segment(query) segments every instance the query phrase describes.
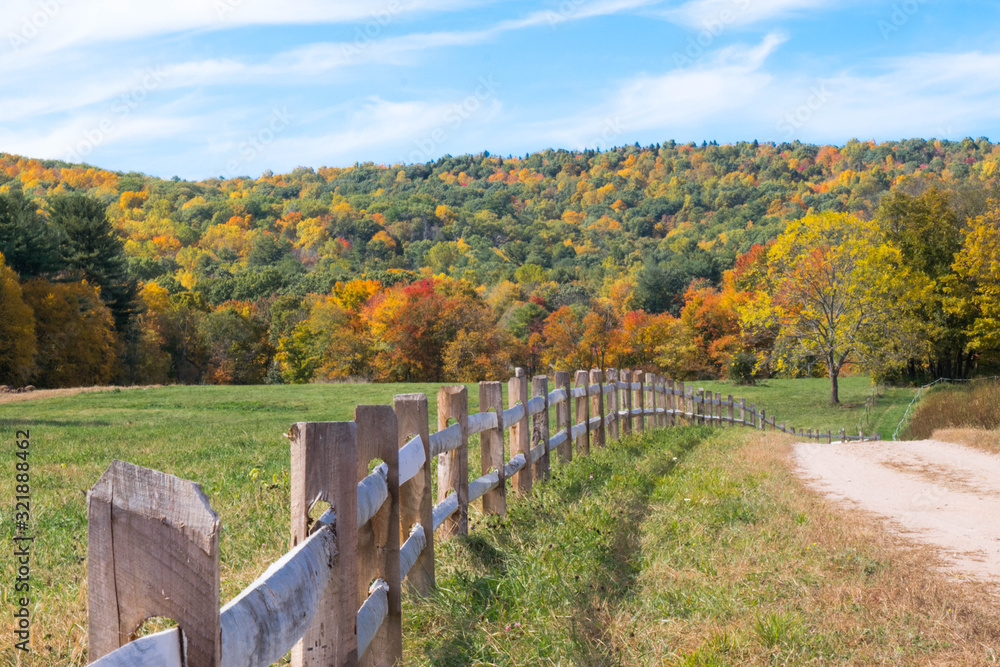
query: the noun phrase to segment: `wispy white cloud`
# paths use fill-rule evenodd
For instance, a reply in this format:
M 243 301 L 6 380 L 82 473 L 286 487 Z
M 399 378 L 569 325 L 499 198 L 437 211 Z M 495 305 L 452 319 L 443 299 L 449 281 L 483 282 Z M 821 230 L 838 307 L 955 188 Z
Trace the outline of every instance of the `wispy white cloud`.
M 670 21 L 692 27 L 703 28 L 714 25 L 743 26 L 760 23 L 792 15 L 798 15 L 835 5 L 834 0 L 690 0 L 677 6 L 662 11 L 660 15 Z
M 1000 102 L 1000 53 L 969 52 L 965 53 L 928 53 L 877 61 L 868 72 L 846 71 L 818 78 L 810 78 L 800 73 L 794 85 L 786 87 L 779 100 L 785 105 L 776 109 L 777 122 L 787 128 L 790 113 L 806 119 L 793 125 L 799 138 L 818 140 L 835 140 L 842 137 L 879 138 L 898 138 L 914 136 L 951 138 L 983 134 L 983 128 L 993 127 Z M 818 87 L 826 99 L 812 114 L 807 114 L 809 91 Z
M 765 61 L 787 39 L 782 33 L 772 33 L 755 46 L 734 46 L 719 50 L 695 66 L 675 69 L 662 74 L 646 74 L 626 79 L 606 97 L 611 101 L 591 108 L 579 115 L 551 121 L 539 128 L 554 139 L 553 144 L 579 148 L 603 148 L 627 142 L 629 136 L 653 130 L 675 131 L 680 128 L 703 125 L 739 109 L 751 110 L 766 97 L 765 93 L 773 83 L 773 77 L 764 70 Z
M 331 2 L 327 0 L 288 0 L 278 3 L 268 0 L 172 0 L 168 2 L 151 2 L 140 0 L 5 0 L 4 10 L 0 16 L 0 36 L 12 52 L 29 52 L 35 55 L 93 44 L 141 40 L 189 31 L 215 31 L 254 25 L 299 25 L 345 23 L 363 23 L 373 19 L 392 20 L 403 15 L 446 11 L 468 7 L 470 3 L 457 0 L 353 0 L 349 2 Z

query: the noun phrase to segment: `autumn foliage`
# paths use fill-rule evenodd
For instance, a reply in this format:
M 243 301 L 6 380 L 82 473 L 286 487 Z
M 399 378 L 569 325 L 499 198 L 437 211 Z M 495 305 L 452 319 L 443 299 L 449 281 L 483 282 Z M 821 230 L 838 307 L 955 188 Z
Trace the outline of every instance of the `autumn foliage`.
M 741 382 L 771 375 L 833 374 L 861 368 L 886 379 L 921 380 L 930 374 L 969 375 L 1000 364 L 1000 282 L 998 190 L 1000 147 L 982 139 L 953 142 L 914 140 L 881 143 L 852 141 L 843 146 L 763 143 L 630 145 L 601 152 L 548 150 L 524 156 L 452 155 L 427 164 L 300 168 L 289 173 L 187 183 L 0 154 L 0 384 L 50 386 L 115 382 L 228 383 L 503 379 L 518 365 L 532 374 L 598 366 L 658 370 L 680 380 L 727 377 L 737 361 Z M 836 294 L 838 321 L 823 334 L 815 324 L 824 298 Z

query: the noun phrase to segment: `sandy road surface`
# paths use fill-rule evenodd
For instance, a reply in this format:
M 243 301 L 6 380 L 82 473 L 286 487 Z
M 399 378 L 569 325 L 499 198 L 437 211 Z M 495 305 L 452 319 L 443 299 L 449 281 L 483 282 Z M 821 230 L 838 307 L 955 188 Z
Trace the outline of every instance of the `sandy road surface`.
M 889 527 L 919 541 L 938 547 L 953 573 L 1000 584 L 1000 457 L 964 446 L 936 441 L 810 444 L 795 445 L 794 456 L 800 474 L 810 486 L 832 497 L 883 517 Z

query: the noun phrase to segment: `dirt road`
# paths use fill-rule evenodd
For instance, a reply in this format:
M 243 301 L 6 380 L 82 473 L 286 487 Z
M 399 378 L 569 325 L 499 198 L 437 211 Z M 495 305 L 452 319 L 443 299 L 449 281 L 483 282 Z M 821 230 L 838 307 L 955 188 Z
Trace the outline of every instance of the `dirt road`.
M 833 498 L 883 517 L 888 527 L 914 539 L 938 548 L 954 576 L 977 578 L 1000 588 L 1000 456 L 959 445 L 935 441 L 810 444 L 795 445 L 794 455 L 800 474 L 809 485 Z

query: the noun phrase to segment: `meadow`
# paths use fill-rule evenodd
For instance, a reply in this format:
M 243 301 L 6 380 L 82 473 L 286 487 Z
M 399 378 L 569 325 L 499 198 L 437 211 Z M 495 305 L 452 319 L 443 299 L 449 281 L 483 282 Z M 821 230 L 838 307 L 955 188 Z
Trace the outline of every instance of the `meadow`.
M 292 422 L 351 420 L 355 404 L 390 403 L 396 393 L 427 392 L 434 425 L 437 384 L 330 384 L 326 385 L 229 387 L 209 386 L 116 390 L 0 405 L 0 420 L 8 461 L 0 478 L 0 494 L 14 499 L 14 437 L 16 429 L 30 429 L 32 474 L 32 532 L 36 537 L 36 559 L 33 572 L 33 641 L 37 656 L 26 661 L 5 645 L 0 651 L 0 664 L 86 664 L 86 493 L 113 459 L 121 459 L 199 482 L 222 521 L 221 546 L 222 598 L 228 601 L 288 549 L 289 451 L 285 434 Z M 865 379 L 853 380 L 844 386 L 844 397 L 860 396 L 860 406 L 832 408 L 823 406 L 827 385 L 811 381 L 769 381 L 767 386 L 743 389 L 721 385 L 718 391 L 746 396 L 790 424 L 838 429 L 856 422 L 864 412 Z M 573 511 L 585 511 L 583 501 L 612 512 L 616 501 L 595 489 L 561 487 L 563 475 L 580 475 L 601 458 L 596 457 L 555 470 L 554 480 L 539 497 L 565 505 L 567 527 Z M 603 471 L 591 472 L 596 480 L 630 476 L 638 461 L 687 456 L 671 438 L 658 443 L 659 454 L 631 450 L 605 461 Z M 637 542 L 618 542 L 595 561 L 581 550 L 579 562 L 591 562 L 594 577 L 615 577 L 620 567 L 646 569 L 641 559 L 633 563 Z M 442 549 L 442 559 L 455 549 L 451 569 L 459 579 L 475 571 L 458 554 L 475 544 L 489 520 L 476 528 L 472 537 Z M 518 502 L 503 526 L 513 531 L 541 500 Z M 699 442 L 711 440 L 708 431 L 677 429 L 689 450 L 697 452 Z M 435 648 L 424 647 L 425 634 L 409 631 L 410 654 L 434 655 Z M 570 542 L 553 539 L 537 548 L 573 559 L 576 549 L 555 549 Z M 646 513 L 670 515 L 672 505 L 650 494 Z M 744 483 L 728 472 L 726 457 L 720 455 L 716 464 L 727 485 Z M 406 623 L 439 622 L 424 605 Z M 644 471 L 648 485 L 671 471 L 670 465 Z M 729 430 L 730 454 L 739 455 L 740 434 L 750 431 Z M 478 387 L 469 384 L 470 411 L 478 410 Z M 477 444 L 471 443 L 470 473 L 478 473 Z M 6 582 L 13 578 L 13 562 L 5 557 L 2 566 Z M 5 520 L 0 529 L 4 541 L 13 537 L 11 521 Z M 4 604 L 12 603 L 12 589 L 4 586 Z M 3 619 L 0 630 L 9 637 L 9 619 Z M 670 548 L 683 552 L 689 545 L 681 541 Z M 2 510 L 6 519 L 12 503 L 6 501 Z M 532 596 L 523 598 L 519 604 L 532 605 Z

